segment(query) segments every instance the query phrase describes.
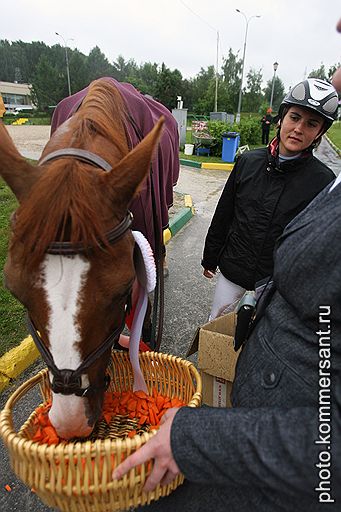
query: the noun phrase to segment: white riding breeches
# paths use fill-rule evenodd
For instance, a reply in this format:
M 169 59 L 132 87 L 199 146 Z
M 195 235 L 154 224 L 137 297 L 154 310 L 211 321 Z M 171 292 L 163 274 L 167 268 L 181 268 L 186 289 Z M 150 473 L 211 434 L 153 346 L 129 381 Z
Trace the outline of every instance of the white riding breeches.
M 217 281 L 209 320 L 212 320 L 224 314 L 234 310 L 238 302 L 244 294 L 246 290 L 240 286 L 226 279 L 220 272 L 217 277 Z

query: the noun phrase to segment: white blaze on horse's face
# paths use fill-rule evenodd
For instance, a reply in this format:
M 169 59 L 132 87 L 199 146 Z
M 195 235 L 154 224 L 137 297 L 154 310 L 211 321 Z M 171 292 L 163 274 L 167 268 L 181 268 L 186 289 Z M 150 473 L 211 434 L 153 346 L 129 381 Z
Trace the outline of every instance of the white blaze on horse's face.
M 49 335 L 50 349 L 53 359 L 58 369 L 65 369 L 76 370 L 82 362 L 78 345 L 81 340 L 81 336 L 77 322 L 82 302 L 82 292 L 85 286 L 90 267 L 90 263 L 79 255 L 73 256 L 64 256 L 47 254 L 42 265 L 42 280 L 48 306 L 49 314 L 47 327 Z M 49 416 L 52 423 L 60 436 L 66 438 L 88 435 L 92 429 L 88 424 L 85 412 L 85 405 L 86 399 L 73 395 L 63 395 L 59 393 L 53 393 L 52 400 L 52 405 Z M 89 384 L 85 382 L 85 386 Z

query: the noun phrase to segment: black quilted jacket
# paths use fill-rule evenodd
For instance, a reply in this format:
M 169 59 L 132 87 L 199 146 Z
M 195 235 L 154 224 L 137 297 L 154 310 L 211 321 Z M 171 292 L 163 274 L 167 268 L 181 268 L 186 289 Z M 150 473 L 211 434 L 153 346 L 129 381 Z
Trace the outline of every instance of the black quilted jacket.
M 273 270 L 273 252 L 276 240 L 290 221 L 309 204 L 312 199 L 329 183 L 335 179 L 333 172 L 325 165 L 308 152 L 299 158 L 279 164 L 277 158 L 271 154 L 270 147 L 257 149 L 246 153 L 239 157 L 221 195 L 206 238 L 202 263 L 204 268 L 214 271 L 218 266 L 224 277 L 246 289 L 253 289 L 256 282 L 271 275 Z M 272 152 L 276 151 L 272 142 Z

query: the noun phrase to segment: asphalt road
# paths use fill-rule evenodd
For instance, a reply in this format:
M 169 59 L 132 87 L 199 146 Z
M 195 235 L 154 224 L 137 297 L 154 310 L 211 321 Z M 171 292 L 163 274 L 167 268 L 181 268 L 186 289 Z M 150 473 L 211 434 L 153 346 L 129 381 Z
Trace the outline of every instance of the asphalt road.
M 214 286 L 213 280 L 208 280 L 203 277 L 200 262 L 204 238 L 221 191 L 227 178 L 227 172 L 221 171 L 203 170 L 185 167 L 181 170 L 179 182 L 175 189 L 178 192 L 191 194 L 195 208 L 196 214 L 175 237 L 171 239 L 167 247 L 169 274 L 165 284 L 165 319 L 163 339 L 160 351 L 184 356 L 190 344 L 197 327 L 206 322 L 209 312 Z M 12 472 L 9 465 L 7 452 L 0 443 L 0 512 L 47 512 L 53 510 L 46 506 L 20 482 Z M 336 175 L 341 171 L 341 159 L 336 157 L 325 141 L 316 155 L 332 167 Z M 36 406 L 39 400 L 38 394 L 31 394 L 16 412 L 16 419 L 19 424 L 23 423 Z M 21 376 L 14 385 L 3 393 L 0 397 L 0 407 L 2 407 L 10 394 L 19 384 L 27 379 L 43 367 L 42 363 L 38 362 Z M 5 490 L 5 484 L 11 485 L 11 493 Z M 196 356 L 192 356 L 194 363 Z

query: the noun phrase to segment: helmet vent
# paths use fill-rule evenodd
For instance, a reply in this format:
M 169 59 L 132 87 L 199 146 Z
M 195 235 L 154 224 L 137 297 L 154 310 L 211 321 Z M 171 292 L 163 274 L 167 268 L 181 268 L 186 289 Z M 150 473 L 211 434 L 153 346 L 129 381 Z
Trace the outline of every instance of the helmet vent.
M 304 100 L 305 96 L 305 88 L 303 83 L 300 83 L 292 89 L 291 94 L 293 98 L 300 101 Z
M 323 110 L 328 113 L 333 114 L 337 111 L 338 105 L 338 98 L 336 97 L 331 97 L 323 106 Z

